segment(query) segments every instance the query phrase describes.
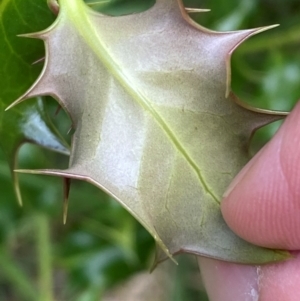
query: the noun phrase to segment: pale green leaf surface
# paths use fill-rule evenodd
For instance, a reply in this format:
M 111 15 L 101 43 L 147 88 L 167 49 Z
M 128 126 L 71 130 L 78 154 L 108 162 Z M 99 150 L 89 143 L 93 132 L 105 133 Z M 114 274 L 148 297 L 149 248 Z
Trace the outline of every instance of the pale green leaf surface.
M 46 60 L 44 69 L 39 79 L 15 104 L 36 95 L 53 95 L 70 114 L 75 129 L 69 168 L 63 171 L 56 170 L 28 171 L 39 173 L 86 180 L 108 192 L 122 204 L 148 229 L 164 252 L 157 252 L 157 261 L 161 261 L 167 255 L 185 252 L 241 263 L 262 263 L 284 259 L 287 254 L 274 250 L 269 250 L 252 245 L 237 237 L 226 225 L 221 215 L 219 203 L 227 186 L 248 159 L 247 146 L 251 135 L 256 128 L 280 118 L 280 114 L 245 107 L 232 93 L 225 97 L 230 77 L 229 59 L 232 52 L 244 39 L 266 28 L 225 33 L 212 32 L 193 23 L 189 19 L 181 3 L 174 0 L 158 0 L 154 6 L 145 12 L 126 16 L 112 17 L 99 14 L 90 9 L 80 0 L 61 0 L 59 16 L 53 25 L 45 31 L 29 36 L 44 39 L 46 47 Z

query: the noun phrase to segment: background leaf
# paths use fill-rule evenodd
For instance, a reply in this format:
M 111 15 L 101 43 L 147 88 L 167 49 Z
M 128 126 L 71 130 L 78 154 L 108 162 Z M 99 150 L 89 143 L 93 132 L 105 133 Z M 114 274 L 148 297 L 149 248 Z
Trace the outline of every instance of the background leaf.
M 30 86 L 41 71 L 42 64 L 31 65 L 36 61 L 44 57 L 44 48 L 41 41 L 24 39 L 17 37 L 18 34 L 26 33 L 49 26 L 54 19 L 51 13 L 44 2 L 40 1 L 33 1 L 31 2 L 4 0 L 0 2 L 0 43 L 1 47 L 0 58 L 0 75 L 1 79 L 0 84 L 0 145 L 7 158 L 11 170 L 14 168 L 16 152 L 21 143 L 28 142 L 36 143 L 40 145 L 63 153 L 68 154 L 68 147 L 52 124 L 48 117 L 41 99 L 36 99 L 23 104 L 19 107 L 13 109 L 9 112 L 4 113 L 4 110 L 7 106 Z M 18 199 L 21 201 L 21 196 L 18 187 L 16 176 L 13 174 Z

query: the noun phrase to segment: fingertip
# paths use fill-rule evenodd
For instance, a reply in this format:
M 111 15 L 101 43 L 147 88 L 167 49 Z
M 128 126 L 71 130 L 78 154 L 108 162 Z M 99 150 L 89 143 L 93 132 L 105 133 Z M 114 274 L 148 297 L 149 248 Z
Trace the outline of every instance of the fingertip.
M 257 267 L 246 265 L 241 265 L 202 257 L 198 257 L 198 261 L 203 281 L 210 301 L 231 301 L 235 300 L 252 301 L 258 299 L 258 286 L 257 284 L 258 280 Z
M 251 301 L 257 300 L 262 301 L 282 301 L 287 300 L 292 301 L 296 301 L 300 300 L 300 252 L 295 252 L 295 257 L 287 261 L 275 264 L 271 264 L 260 266 L 255 266 L 236 264 L 202 257 L 198 257 L 198 261 L 203 281 L 210 301 L 230 301 L 234 300 Z
M 298 103 L 294 110 L 287 118 L 283 125 L 273 138 L 245 167 L 233 182 L 233 186 L 226 195 L 221 204 L 221 208 L 223 216 L 230 228 L 240 236 L 246 240 L 265 247 L 289 249 L 300 249 L 300 103 Z
M 285 300 L 296 301 L 300 300 L 300 257 L 298 252 L 293 259 L 288 261 L 272 265 L 261 266 L 258 271 L 258 279 L 259 293 L 260 301 L 281 301 Z

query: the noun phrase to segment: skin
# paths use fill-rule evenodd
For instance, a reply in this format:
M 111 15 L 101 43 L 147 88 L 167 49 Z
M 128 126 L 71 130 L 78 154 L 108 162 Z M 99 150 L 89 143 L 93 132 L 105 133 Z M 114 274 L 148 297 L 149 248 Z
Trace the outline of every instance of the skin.
M 290 250 L 293 258 L 287 261 L 276 264 L 270 264 L 262 266 L 250 266 L 227 263 L 211 259 L 199 258 L 200 268 L 207 291 L 211 301 L 300 301 L 300 252 L 296 251 L 300 249 L 300 101 L 294 109 L 274 137 L 245 167 L 234 180 L 225 194 L 221 206 L 222 213 L 230 228 L 237 234 L 249 242 L 265 247 Z

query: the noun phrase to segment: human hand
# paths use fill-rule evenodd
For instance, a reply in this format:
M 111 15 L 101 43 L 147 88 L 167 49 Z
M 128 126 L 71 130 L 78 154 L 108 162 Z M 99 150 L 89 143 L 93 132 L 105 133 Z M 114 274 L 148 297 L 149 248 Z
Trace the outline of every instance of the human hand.
M 234 180 L 227 191 L 221 204 L 221 209 L 225 220 L 231 229 L 238 235 L 248 241 L 258 245 L 271 248 L 291 250 L 293 258 L 284 262 L 259 266 L 251 266 L 228 263 L 211 259 L 199 258 L 200 267 L 205 286 L 211 301 L 300 301 L 300 252 L 296 251 L 300 249 L 300 102 L 299 102 L 274 137 L 244 168 Z

